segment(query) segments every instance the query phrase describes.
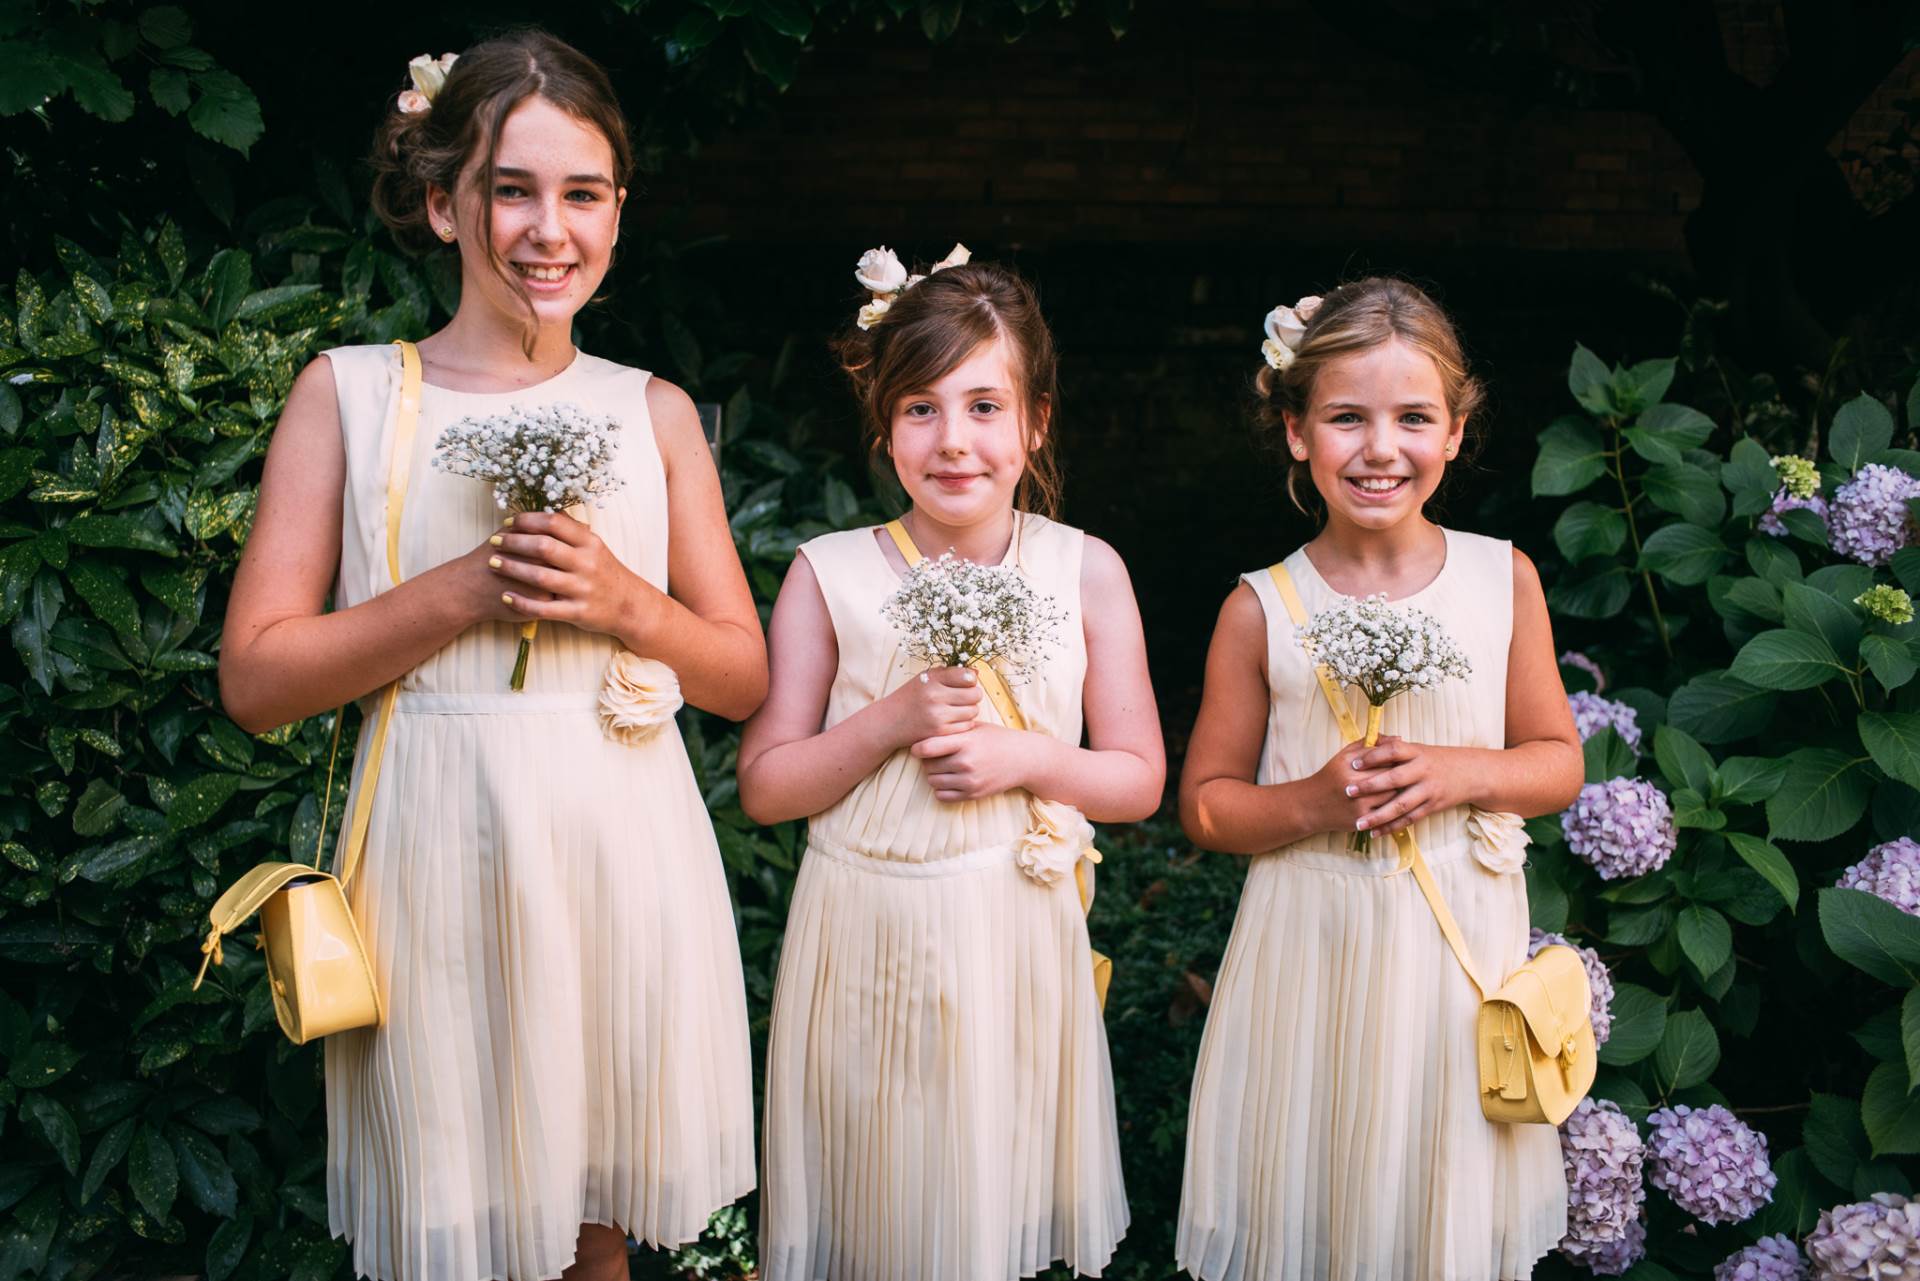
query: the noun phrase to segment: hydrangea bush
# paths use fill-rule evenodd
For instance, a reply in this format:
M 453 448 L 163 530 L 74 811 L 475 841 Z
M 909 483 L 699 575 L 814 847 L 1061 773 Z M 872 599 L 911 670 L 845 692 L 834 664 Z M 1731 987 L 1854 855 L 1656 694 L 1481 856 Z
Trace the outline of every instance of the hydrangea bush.
M 1900 399 L 1850 392 L 1817 421 L 1793 414 L 1757 381 L 1737 386 L 1717 369 L 1664 360 L 1611 368 L 1580 347 L 1568 383 L 1579 409 L 1542 432 L 1532 487 L 1559 504 L 1543 572 L 1587 765 L 1586 786 L 1564 815 L 1530 823 L 1529 895 L 1537 947 L 1553 935 L 1591 949 L 1612 991 L 1594 1110 L 1572 1117 L 1561 1136 L 1579 1205 L 1560 1253 L 1535 1275 L 1596 1273 L 1770 1281 L 1794 1278 L 1920 1277 L 1920 1208 L 1907 1202 L 1920 1166 L 1920 904 L 1920 631 L 1911 602 L 1920 580 L 1915 511 L 1920 511 L 1920 384 Z M 1651 1197 L 1629 1222 L 1618 1185 L 1638 1145 Z M 1711 416 L 1669 395 L 1685 376 L 1718 402 Z

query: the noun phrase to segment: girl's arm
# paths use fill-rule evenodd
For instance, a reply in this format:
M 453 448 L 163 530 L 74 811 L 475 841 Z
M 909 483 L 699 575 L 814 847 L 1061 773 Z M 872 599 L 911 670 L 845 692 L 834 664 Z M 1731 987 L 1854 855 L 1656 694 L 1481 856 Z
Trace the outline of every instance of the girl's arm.
M 938 669 L 907 683 L 823 732 L 827 703 L 840 656 L 831 617 L 809 561 L 797 554 L 773 610 L 771 628 L 771 682 L 767 698 L 745 727 L 738 758 L 738 784 L 742 810 L 757 823 L 769 824 L 817 814 L 830 807 L 898 750 L 919 740 L 965 731 L 977 714 L 981 692 L 971 670 Z
M 768 678 L 765 640 L 728 524 L 718 475 L 691 400 L 675 385 L 653 378 L 647 388 L 648 408 L 667 478 L 669 595 L 624 567 L 588 526 L 561 514 L 530 514 L 514 518 L 512 529 L 502 535 L 495 572 L 519 617 L 560 620 L 615 636 L 630 650 L 672 667 L 688 703 L 737 721 L 750 715 L 766 695 Z
M 346 461 L 330 359 L 321 355 L 303 370 L 290 392 L 267 454 L 256 515 L 231 592 L 221 640 L 219 678 L 223 709 L 240 727 L 255 733 L 338 706 L 402 676 L 476 622 L 516 617 L 501 601 L 496 579 L 487 570 L 488 545 L 415 577 L 350 609 L 323 612 L 338 568 Z
M 1513 619 L 1506 693 L 1506 748 L 1438 747 L 1385 738 L 1362 756 L 1366 767 L 1380 771 L 1360 787 L 1362 796 L 1370 802 L 1388 798 L 1365 816 L 1368 830 L 1399 831 L 1427 814 L 1464 804 L 1530 817 L 1564 810 L 1576 799 L 1584 777 L 1583 751 L 1558 669 L 1550 619 L 1539 577 L 1531 561 L 1516 548 L 1513 553 Z
M 1108 543 L 1090 536 L 1086 539 L 1081 578 L 1081 610 L 1088 657 L 1083 702 L 1089 747 L 1082 748 L 1041 733 L 1026 733 L 980 724 L 964 735 L 942 737 L 914 743 L 913 752 L 927 762 L 928 777 L 940 800 L 976 799 L 1021 786 L 1038 796 L 1075 806 L 1092 822 L 1131 822 L 1146 818 L 1159 807 L 1165 780 L 1164 744 L 1148 668 L 1140 615 L 1124 563 Z
M 1360 744 L 1347 744 L 1311 777 L 1269 785 L 1255 783 L 1271 703 L 1266 674 L 1267 635 L 1264 612 L 1252 588 L 1242 582 L 1223 604 L 1209 650 L 1202 704 L 1189 743 L 1179 791 L 1180 818 L 1186 835 L 1201 848 L 1235 854 L 1261 854 L 1323 831 L 1351 830 L 1361 811 L 1361 803 L 1342 793 L 1366 775 L 1351 766 Z

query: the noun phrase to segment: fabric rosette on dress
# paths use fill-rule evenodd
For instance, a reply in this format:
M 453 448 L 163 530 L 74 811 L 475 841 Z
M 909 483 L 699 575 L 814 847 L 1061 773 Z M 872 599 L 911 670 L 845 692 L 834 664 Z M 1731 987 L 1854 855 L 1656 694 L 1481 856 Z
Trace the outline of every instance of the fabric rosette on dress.
M 1035 798 L 1029 803 L 1029 829 L 1021 838 L 1016 851 L 1016 864 L 1022 873 L 1042 886 L 1050 886 L 1071 872 L 1093 843 L 1094 830 L 1079 809 L 1064 803 Z
M 1490 872 L 1502 874 L 1522 871 L 1526 861 L 1525 850 L 1531 842 L 1524 825 L 1525 820 L 1518 813 L 1486 810 L 1470 804 L 1465 822 L 1474 859 Z
M 598 698 L 598 712 L 603 731 L 609 739 L 626 746 L 636 746 L 652 738 L 684 704 L 676 674 L 667 664 L 621 649 L 610 659 Z

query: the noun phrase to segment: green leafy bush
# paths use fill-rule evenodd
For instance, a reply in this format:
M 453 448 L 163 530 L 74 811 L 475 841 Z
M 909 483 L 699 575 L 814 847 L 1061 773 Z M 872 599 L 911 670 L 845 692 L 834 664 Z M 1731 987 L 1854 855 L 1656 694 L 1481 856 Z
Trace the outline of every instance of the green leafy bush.
M 1778 535 L 1762 527 L 1795 463 L 1776 469 L 1775 455 L 1818 453 L 1819 498 L 1827 504 L 1869 464 L 1920 474 L 1912 433 L 1920 423 L 1920 386 L 1907 397 L 1903 432 L 1885 401 L 1863 394 L 1809 424 L 1775 406 L 1738 414 L 1731 427 L 1668 397 L 1680 367 L 1674 359 L 1610 368 L 1583 347 L 1575 350 L 1568 386 L 1580 409 L 1542 431 L 1531 483 L 1535 495 L 1569 498 L 1552 530 L 1560 561 L 1546 567 L 1558 632 L 1633 685 L 1603 691 L 1637 713 L 1641 753 L 1610 727 L 1586 739 L 1587 781 L 1644 776 L 1670 798 L 1679 843 L 1664 867 L 1633 879 L 1605 881 L 1570 849 L 1552 818 L 1528 824 L 1536 843 L 1528 873 L 1534 923 L 1600 949 L 1618 984 L 1597 1092 L 1639 1119 L 1661 1103 L 1724 1104 L 1769 1135 L 1778 1185 L 1770 1204 L 1743 1225 L 1697 1224 L 1659 1192 L 1649 1192 L 1649 1258 L 1633 1276 L 1703 1275 L 1726 1254 L 1768 1232 L 1803 1238 L 1821 1209 L 1883 1191 L 1910 1193 L 1920 1122 L 1908 1091 L 1920 1075 L 1919 997 L 1920 920 L 1861 890 L 1832 888 L 1842 871 L 1879 843 L 1920 833 L 1920 630 L 1892 592 L 1920 590 L 1920 546 L 1899 551 L 1883 569 L 1835 552 L 1827 518 L 1812 510 L 1778 510 Z

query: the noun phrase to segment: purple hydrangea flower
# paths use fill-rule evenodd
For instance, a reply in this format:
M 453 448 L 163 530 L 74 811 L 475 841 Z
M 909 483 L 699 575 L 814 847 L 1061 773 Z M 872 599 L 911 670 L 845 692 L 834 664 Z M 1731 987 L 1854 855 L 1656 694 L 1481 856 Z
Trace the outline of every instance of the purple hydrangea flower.
M 1767 1138 L 1717 1103 L 1699 1110 L 1683 1104 L 1655 1110 L 1646 1118 L 1649 1129 L 1650 1180 L 1655 1187 L 1667 1192 L 1676 1205 L 1707 1224 L 1741 1223 L 1770 1201 L 1778 1179 L 1770 1166 Z
M 1605 676 L 1596 662 L 1583 653 L 1576 651 L 1567 651 L 1558 658 L 1559 664 L 1574 667 L 1589 674 L 1594 682 L 1594 694 L 1604 690 L 1606 683 Z
M 1920 1276 L 1920 1204 L 1898 1194 L 1876 1193 L 1868 1200 L 1821 1211 L 1816 1227 L 1804 1241 L 1816 1281 L 1878 1281 L 1896 1278 L 1906 1281 Z
M 1791 1239 L 1781 1234 L 1775 1234 L 1733 1253 L 1713 1269 L 1714 1281 L 1808 1281 L 1809 1275 L 1806 1261 Z
M 1640 752 L 1641 731 L 1638 726 L 1636 710 L 1621 702 L 1604 698 L 1593 692 L 1580 691 L 1569 695 L 1569 703 L 1575 719 L 1578 733 L 1583 742 L 1596 732 L 1609 727 L 1614 729 L 1633 751 Z
M 1912 522 L 1905 501 L 1920 496 L 1920 480 L 1896 468 L 1871 463 L 1862 466 L 1853 478 L 1836 489 L 1828 520 L 1832 550 L 1869 566 L 1883 566 L 1911 540 Z
M 1677 834 L 1667 797 L 1652 783 L 1642 778 L 1616 778 L 1607 782 L 1583 785 L 1575 804 L 1561 815 L 1562 828 L 1572 852 L 1592 865 L 1604 880 L 1642 875 L 1662 866 L 1675 850 Z
M 1619 1275 L 1644 1253 L 1645 1229 L 1641 1215 L 1646 1193 L 1643 1180 L 1644 1145 L 1635 1126 L 1616 1103 L 1584 1098 L 1559 1129 L 1568 1193 L 1567 1233 L 1558 1247 L 1566 1257 L 1602 1275 Z
M 1911 915 L 1920 915 L 1920 844 L 1905 836 L 1874 846 L 1862 860 L 1846 868 L 1837 882 L 1837 886 L 1868 891 Z
M 1790 532 L 1780 517 L 1782 513 L 1792 510 L 1813 510 L 1824 523 L 1829 520 L 1829 509 L 1827 501 L 1816 494 L 1806 498 L 1797 497 L 1782 487 L 1774 496 L 1770 510 L 1762 515 L 1756 525 L 1761 531 L 1775 537 L 1786 537 Z
M 1603 1044 L 1610 1038 L 1611 1024 L 1610 1004 L 1614 993 L 1610 972 L 1595 950 L 1574 944 L 1563 935 L 1532 928 L 1530 932 L 1528 956 L 1533 957 L 1545 946 L 1556 944 L 1572 947 L 1580 956 L 1587 973 L 1591 993 L 1590 1016 L 1597 1044 Z

